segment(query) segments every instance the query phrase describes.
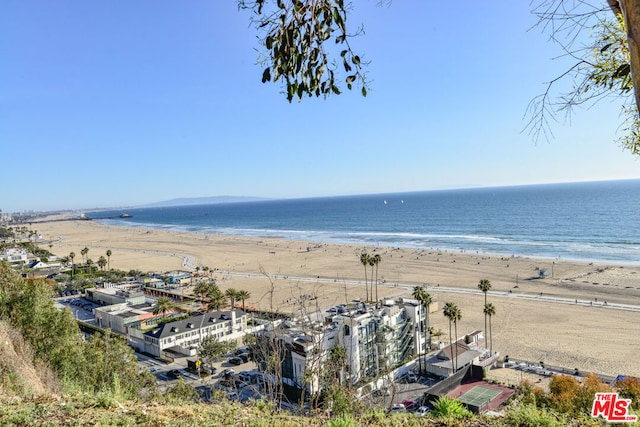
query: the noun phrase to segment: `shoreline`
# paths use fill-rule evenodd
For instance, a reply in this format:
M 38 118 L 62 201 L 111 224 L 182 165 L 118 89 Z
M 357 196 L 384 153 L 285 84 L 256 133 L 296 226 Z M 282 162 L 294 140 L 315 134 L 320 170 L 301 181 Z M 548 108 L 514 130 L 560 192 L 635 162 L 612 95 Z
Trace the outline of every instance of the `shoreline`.
M 429 285 L 428 291 L 441 306 L 450 301 L 459 305 L 463 315 L 459 328 L 461 334 L 484 328 L 483 295 L 476 290 L 479 279 L 489 279 L 493 285 L 487 299 L 497 307 L 493 318 L 494 346 L 503 355 L 612 375 L 623 374 L 640 376 L 640 369 L 634 361 L 639 345 L 630 338 L 640 334 L 640 313 L 614 309 L 615 304 L 640 305 L 640 267 L 609 263 L 584 262 L 523 257 L 511 257 L 353 244 L 323 243 L 272 238 L 172 231 L 108 225 L 82 220 L 58 222 L 37 223 L 37 231 L 52 243 L 51 251 L 60 257 L 89 247 L 88 257 L 96 259 L 108 249 L 112 250 L 111 267 L 124 270 L 161 271 L 200 267 L 216 268 L 216 280 L 223 291 L 230 287 L 247 290 L 252 294 L 246 304 L 284 312 L 321 309 L 365 296 L 364 269 L 358 258 L 362 250 L 382 255 L 377 289 L 380 297 L 409 296 L 414 285 Z M 448 324 L 440 311 L 430 315 L 431 324 L 445 333 L 442 340 L 447 341 Z M 575 299 L 582 303 L 557 305 L 552 298 Z M 314 303 L 301 301 L 303 295 L 315 295 Z M 476 292 L 446 292 L 446 287 Z M 539 277 L 540 269 L 547 269 L 549 276 Z M 509 298 L 510 293 L 525 297 Z
M 163 231 L 203 235 L 211 235 L 246 238 L 275 239 L 296 242 L 305 242 L 315 244 L 326 244 L 360 246 L 364 247 L 393 249 L 397 248 L 415 251 L 436 251 L 457 254 L 466 254 L 472 256 L 480 256 L 510 258 L 527 258 L 551 261 L 565 261 L 579 263 L 593 263 L 628 267 L 640 266 L 639 260 L 625 259 L 610 259 L 593 257 L 589 258 L 572 257 L 565 255 L 532 255 L 524 253 L 511 253 L 482 249 L 466 249 L 459 247 L 442 245 L 442 247 L 406 243 L 402 241 L 368 242 L 363 240 L 324 236 L 313 239 L 314 234 L 320 234 L 324 232 L 287 230 L 273 230 L 254 230 L 254 233 L 242 232 L 226 232 L 203 227 L 197 230 L 189 230 L 187 226 L 179 226 L 173 225 L 169 227 L 142 223 L 112 223 L 106 222 L 114 218 L 85 218 L 108 227 L 122 227 L 153 231 Z M 298 238 L 292 234 L 306 234 L 305 238 Z

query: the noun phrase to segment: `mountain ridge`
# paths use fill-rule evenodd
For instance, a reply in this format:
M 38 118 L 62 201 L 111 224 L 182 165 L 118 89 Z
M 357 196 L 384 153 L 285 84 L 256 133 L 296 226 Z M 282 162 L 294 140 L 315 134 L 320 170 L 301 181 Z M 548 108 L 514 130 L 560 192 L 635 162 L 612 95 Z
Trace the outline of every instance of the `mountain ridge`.
M 237 203 L 261 201 L 269 200 L 271 199 L 257 197 L 243 196 L 210 196 L 208 197 L 178 198 L 155 202 L 139 206 L 138 207 L 142 208 L 163 207 L 184 206 L 231 203 Z

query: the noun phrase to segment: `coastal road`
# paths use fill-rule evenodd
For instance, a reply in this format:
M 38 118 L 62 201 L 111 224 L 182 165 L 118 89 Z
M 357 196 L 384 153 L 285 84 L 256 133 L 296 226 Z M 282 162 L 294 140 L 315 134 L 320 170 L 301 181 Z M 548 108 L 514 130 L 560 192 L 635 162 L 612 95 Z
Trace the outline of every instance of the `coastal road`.
M 640 312 L 640 306 L 636 305 L 615 303 L 610 303 L 600 300 L 593 300 L 575 299 L 544 295 L 544 293 L 536 294 L 512 292 L 494 291 L 487 291 L 488 296 L 499 298 L 517 299 L 540 302 L 569 305 L 574 305 L 606 309 Z M 364 282 L 357 280 L 352 280 L 315 277 L 309 277 L 278 275 L 268 275 L 273 279 L 303 282 L 324 283 L 338 283 L 351 285 L 364 286 Z M 425 285 L 426 291 L 434 291 L 448 293 L 465 294 L 482 296 L 483 292 L 477 289 L 470 289 Z M 400 290 L 391 297 L 405 296 L 410 296 L 414 288 L 418 284 L 400 283 L 381 283 L 377 285 Z M 264 274 L 237 272 L 216 270 L 214 274 L 244 277 L 247 278 L 264 278 Z

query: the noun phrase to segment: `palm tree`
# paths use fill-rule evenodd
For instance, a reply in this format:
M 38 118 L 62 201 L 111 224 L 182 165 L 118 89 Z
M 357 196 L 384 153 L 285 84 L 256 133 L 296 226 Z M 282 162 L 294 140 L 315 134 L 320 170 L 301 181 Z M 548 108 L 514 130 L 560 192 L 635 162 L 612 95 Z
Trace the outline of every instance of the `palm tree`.
M 207 306 L 207 310 L 212 311 L 219 311 L 226 301 L 225 295 L 220 290 L 216 285 L 209 294 L 206 295 L 209 297 L 209 302 Z
M 193 290 L 194 294 L 199 297 L 199 301 L 203 302 L 205 297 L 210 293 L 211 293 L 213 285 L 214 286 L 218 287 L 217 286 L 214 282 L 202 280 L 197 283 Z
M 230 288 L 226 290 L 224 295 L 229 298 L 230 302 L 231 309 L 233 310 L 235 306 L 235 300 L 237 297 L 238 291 L 233 288 Z
M 378 266 L 381 262 L 381 255 L 377 254 L 375 254 L 373 258 L 374 258 L 374 264 L 376 269 L 375 280 L 375 287 L 376 301 L 378 301 L 378 294 L 377 290 L 378 280 Z
M 491 318 L 496 312 L 495 306 L 491 303 L 487 303 L 484 307 L 484 311 L 485 317 L 489 316 L 489 324 L 490 346 L 490 354 L 493 354 L 492 349 L 492 329 Z
M 360 257 L 360 261 L 363 266 L 364 266 L 365 276 L 365 283 L 366 295 L 365 300 L 366 302 L 369 298 L 368 284 L 367 277 L 367 267 L 369 263 L 369 256 L 367 252 L 362 252 Z
M 422 306 L 424 306 L 423 303 L 424 294 L 426 293 L 423 287 L 419 286 L 415 286 L 412 295 L 420 304 Z M 420 373 L 422 373 L 422 360 L 421 356 L 422 352 L 422 345 L 418 350 L 419 361 L 419 365 Z M 420 329 L 419 327 L 420 332 L 425 333 L 426 338 L 425 327 L 424 323 L 421 319 L 420 324 Z
M 458 354 L 458 348 L 457 341 L 458 343 L 457 325 L 458 321 L 462 320 L 461 311 L 457 305 L 454 305 L 454 315 L 453 319 L 455 338 L 455 343 L 456 345 L 454 346 L 455 352 L 456 370 L 457 372 L 458 366 L 458 362 L 457 358 Z
M 431 337 L 429 330 L 430 324 L 429 317 L 430 307 L 433 303 L 433 299 L 431 295 L 426 291 L 424 287 L 416 286 L 413 292 L 413 297 L 418 300 L 423 307 L 425 311 L 425 315 L 426 325 L 423 325 L 422 330 L 424 334 L 424 340 L 427 345 L 425 350 L 430 349 Z M 427 340 L 427 335 L 429 333 L 429 337 Z
M 425 308 L 425 312 L 426 322 L 427 327 L 425 329 L 425 340 L 427 343 L 427 350 L 430 350 L 431 344 L 431 333 L 429 332 L 430 328 L 430 319 L 429 321 L 430 305 L 434 303 L 432 296 L 425 290 L 423 297 L 422 304 Z M 427 332 L 429 336 L 427 341 Z
M 89 249 L 86 247 L 84 247 L 80 252 L 83 258 L 84 261 L 85 257 L 88 253 Z
M 250 294 L 248 291 L 244 290 L 239 290 L 237 293 L 236 297 L 242 301 L 242 306 L 243 312 L 245 309 L 245 300 L 250 298 Z
M 167 297 L 162 296 L 157 299 L 153 309 L 153 314 L 156 315 L 160 313 L 162 314 L 162 318 L 164 318 L 165 313 L 174 309 L 175 305 L 171 299 Z
M 479 290 L 481 290 L 484 294 L 484 305 L 486 308 L 487 302 L 487 293 L 491 288 L 491 284 L 489 280 L 487 279 L 482 279 L 477 286 Z M 484 332 L 486 335 L 487 331 L 487 315 L 485 312 L 485 319 Z M 485 339 L 485 347 L 486 345 L 486 337 Z
M 112 252 L 109 248 L 106 252 L 107 259 L 108 263 L 108 269 L 111 270 L 110 267 L 110 258 L 112 254 Z
M 70 251 L 69 258 L 71 259 L 72 269 L 72 279 L 74 275 L 74 268 L 75 270 L 74 263 L 74 259 L 76 255 L 73 251 L 71 253 Z
M 450 347 L 451 351 L 453 372 L 455 373 L 456 369 L 455 362 L 457 362 L 457 348 L 455 351 L 455 356 L 454 354 L 454 350 L 457 346 L 457 323 L 461 318 L 461 314 L 459 309 L 455 303 L 451 302 L 447 302 L 443 309 L 443 313 L 445 317 L 449 320 L 449 327 L 450 331 L 449 335 L 450 339 Z M 455 338 L 456 346 L 453 346 L 451 330 L 453 323 L 455 326 Z
M 104 270 L 105 265 L 106 267 L 107 262 L 106 258 L 104 256 L 100 256 L 97 262 L 97 264 L 101 270 Z
M 374 274 L 375 260 L 375 256 L 371 254 L 368 258 L 368 264 L 371 268 L 370 283 L 370 293 L 371 295 L 370 300 L 373 300 L 373 290 Z
M 91 267 L 93 263 L 94 262 L 90 259 L 87 259 L 86 262 L 87 269 L 89 274 L 93 273 L 92 272 Z

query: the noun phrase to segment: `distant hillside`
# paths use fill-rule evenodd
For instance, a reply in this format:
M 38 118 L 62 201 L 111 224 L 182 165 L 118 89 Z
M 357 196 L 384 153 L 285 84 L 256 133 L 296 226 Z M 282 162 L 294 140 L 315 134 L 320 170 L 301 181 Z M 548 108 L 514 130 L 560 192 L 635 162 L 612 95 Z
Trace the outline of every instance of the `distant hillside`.
M 182 198 L 171 199 L 171 200 L 157 202 L 141 206 L 146 208 L 151 207 L 163 207 L 178 206 L 201 205 L 213 204 L 232 203 L 250 202 L 267 200 L 269 199 L 256 197 L 234 196 L 216 196 L 212 197 Z

